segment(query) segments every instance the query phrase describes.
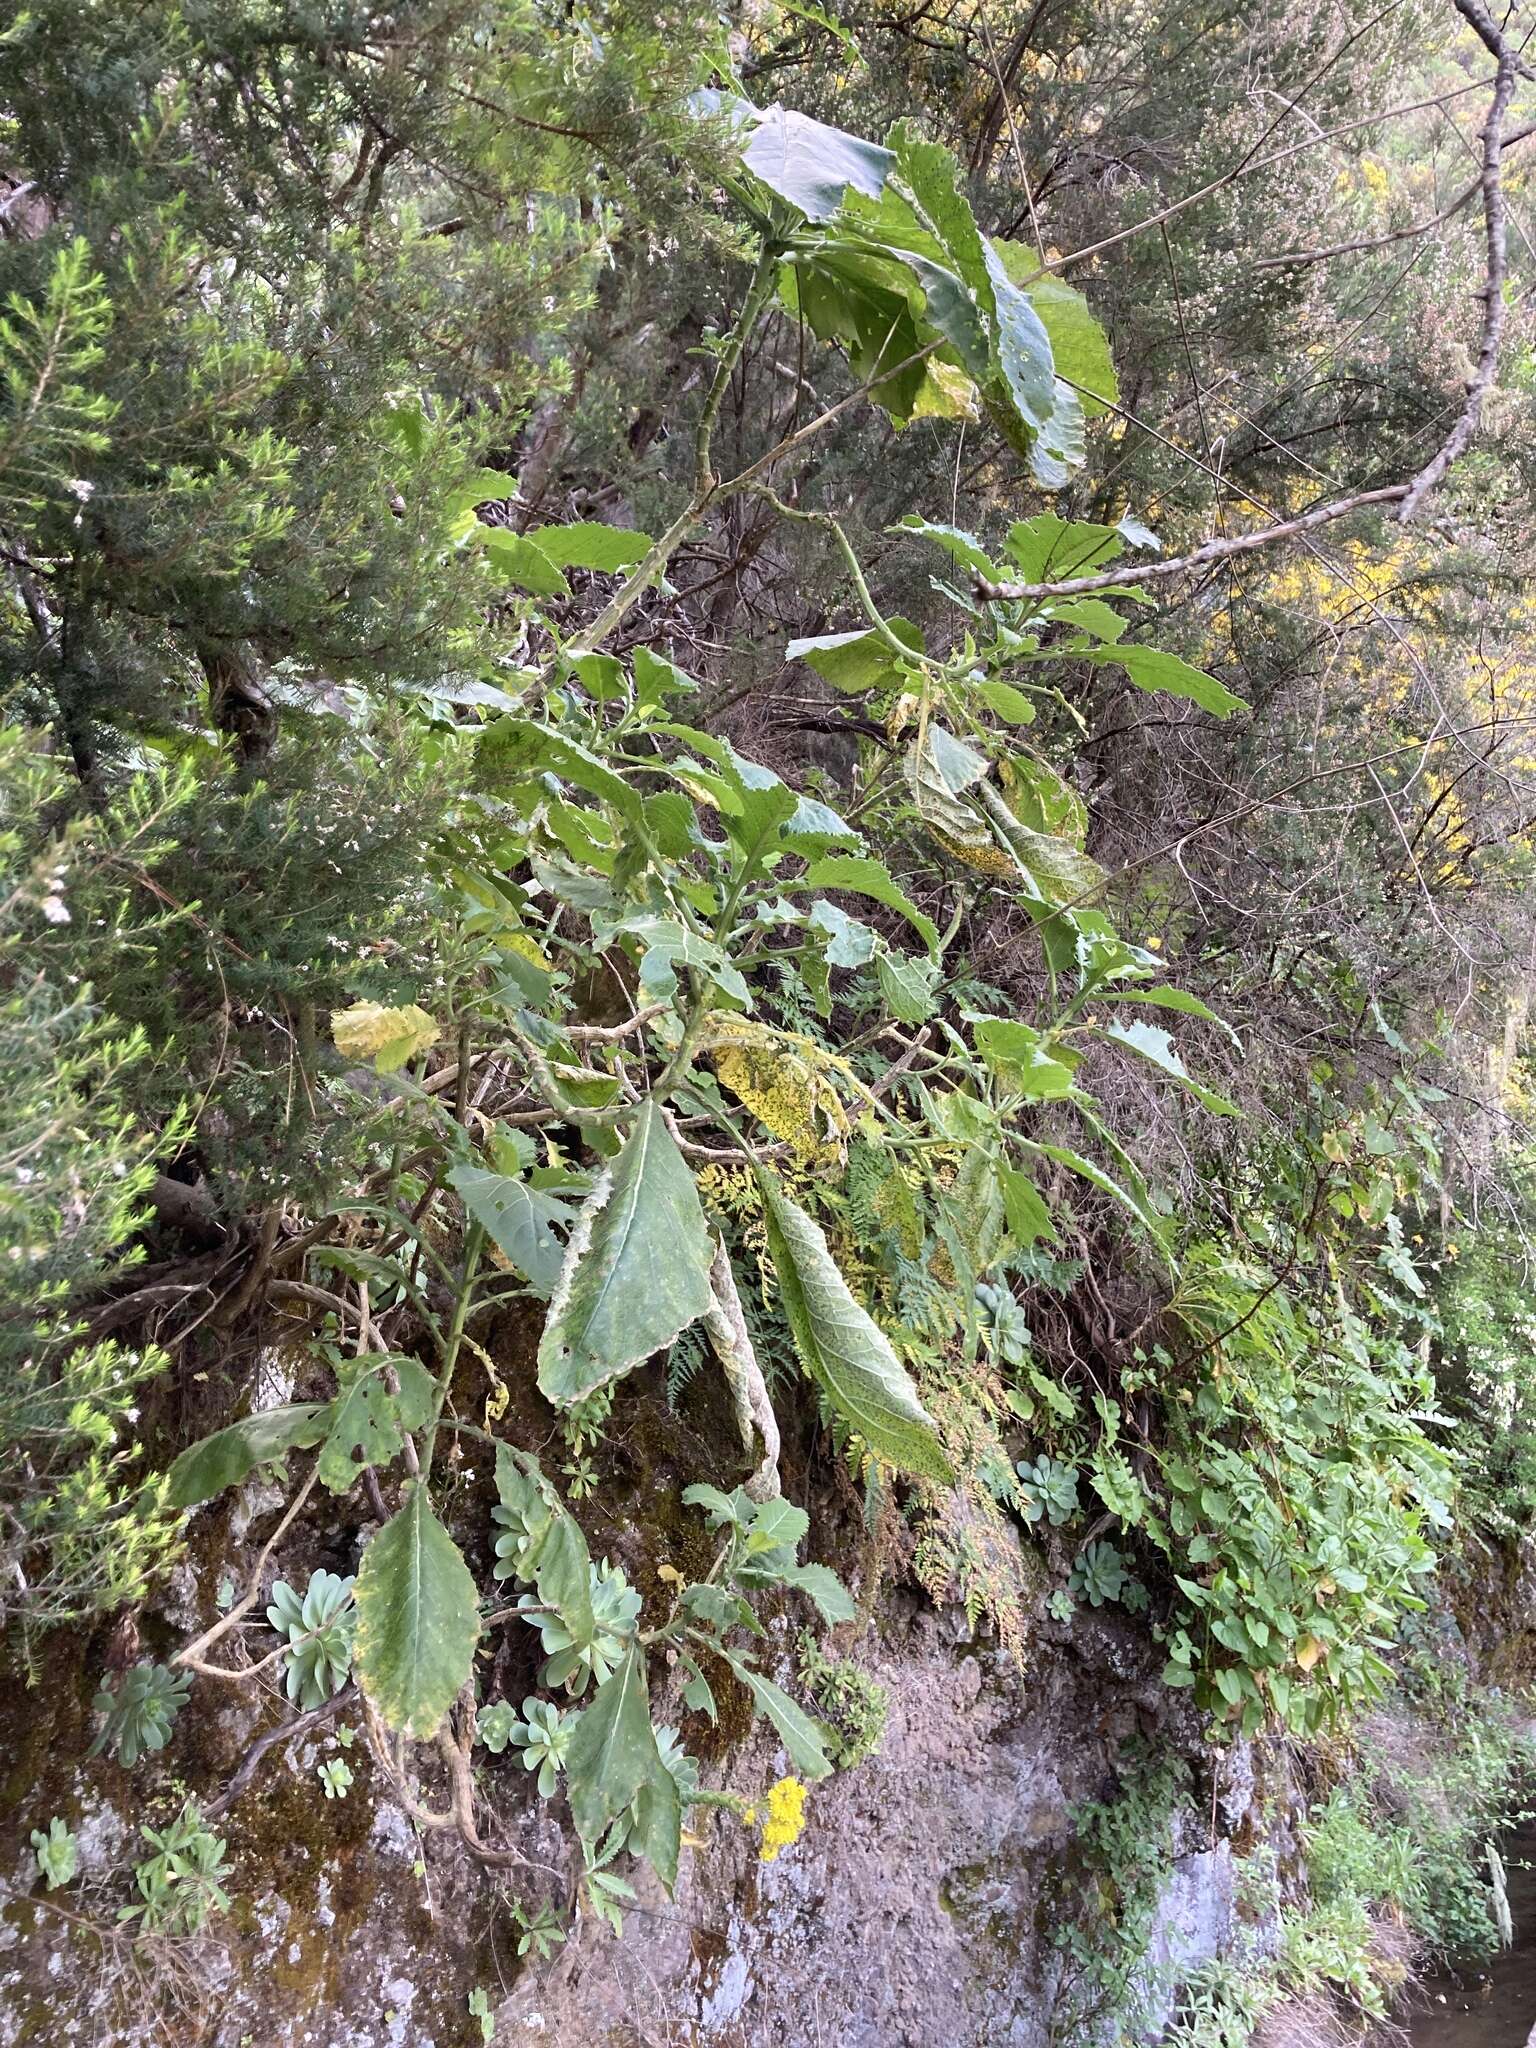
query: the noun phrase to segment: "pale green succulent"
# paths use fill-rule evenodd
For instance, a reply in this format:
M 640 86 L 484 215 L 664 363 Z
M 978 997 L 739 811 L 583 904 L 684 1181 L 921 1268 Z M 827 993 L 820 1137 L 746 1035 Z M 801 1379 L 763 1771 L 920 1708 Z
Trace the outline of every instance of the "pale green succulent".
M 61 1817 L 55 1816 L 50 1821 L 46 1831 L 36 1829 L 31 1831 L 30 1838 L 40 1873 L 45 1877 L 50 1891 L 70 1882 L 76 1873 L 78 1862 L 76 1838 Z
M 538 1610 L 526 1616 L 539 1629 L 546 1660 L 540 1674 L 542 1684 L 563 1688 L 573 1697 L 580 1697 L 594 1679 L 599 1686 L 621 1662 L 642 1607 L 641 1596 L 631 1588 L 621 1568 L 607 1562 L 600 1568 L 589 1565 L 591 1602 L 594 1624 L 591 1639 L 579 1642 L 562 1617 L 541 1609 L 535 1593 L 521 1595 L 518 1608 Z
M 518 1724 L 515 1710 L 509 1702 L 502 1700 L 480 1707 L 476 1720 L 476 1732 L 479 1740 L 494 1754 L 501 1754 L 506 1748 L 513 1730 Z
M 107 1748 L 126 1766 L 131 1767 L 141 1754 L 166 1747 L 172 1724 L 185 1702 L 191 1687 L 190 1674 L 178 1673 L 146 1660 L 130 1668 L 114 1690 L 105 1685 L 94 1697 L 93 1706 L 107 1718 L 89 1752 L 92 1756 Z
M 332 1758 L 321 1762 L 316 1768 L 327 1800 L 344 1799 L 354 1780 L 354 1774 L 343 1758 Z
M 284 1659 L 287 1697 L 308 1710 L 317 1707 L 343 1687 L 350 1671 L 356 1616 L 353 1604 L 354 1579 L 316 1569 L 302 1599 L 286 1581 L 275 1582 L 266 1612 L 269 1623 L 278 1634 L 289 1637 L 290 1646 Z
M 511 1743 L 521 1751 L 524 1770 L 537 1771 L 537 1788 L 542 1798 L 552 1797 L 575 1730 L 575 1717 L 566 1718 L 554 1704 L 530 1696 L 523 1701 L 523 1719 L 513 1724 L 509 1732 Z

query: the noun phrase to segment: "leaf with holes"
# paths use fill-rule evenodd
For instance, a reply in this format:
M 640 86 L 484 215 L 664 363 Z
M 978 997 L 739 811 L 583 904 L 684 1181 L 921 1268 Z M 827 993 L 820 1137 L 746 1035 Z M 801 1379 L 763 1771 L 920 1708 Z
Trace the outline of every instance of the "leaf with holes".
M 167 1476 L 169 1502 L 180 1510 L 201 1504 L 243 1480 L 260 1465 L 283 1458 L 294 1448 L 309 1448 L 323 1440 L 330 1420 L 330 1404 L 302 1403 L 273 1408 L 247 1417 L 189 1446 L 173 1462 Z
M 405 1432 L 423 1429 L 431 1419 L 436 1388 L 432 1377 L 415 1357 L 397 1354 L 366 1354 L 337 1364 L 339 1391 L 331 1407 L 331 1425 L 319 1457 L 319 1478 L 330 1491 L 344 1494 L 355 1484 L 364 1468 L 387 1464 L 400 1452 Z M 394 1376 L 398 1391 L 390 1392 L 385 1376 Z
M 514 1177 L 471 1166 L 460 1166 L 447 1175 L 448 1183 L 460 1194 L 470 1215 L 479 1222 L 513 1269 L 527 1279 L 546 1300 L 556 1286 L 564 1256 L 564 1244 L 555 1229 L 568 1232 L 577 1213 L 569 1204 Z

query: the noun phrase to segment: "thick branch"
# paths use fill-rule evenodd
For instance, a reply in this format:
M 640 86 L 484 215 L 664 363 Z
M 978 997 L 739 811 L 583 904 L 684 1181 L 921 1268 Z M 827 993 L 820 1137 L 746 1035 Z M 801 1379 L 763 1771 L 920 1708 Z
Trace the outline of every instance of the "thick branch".
M 1484 12 L 1478 0 L 1453 0 L 1453 4 L 1499 59 L 1494 93 L 1482 132 L 1483 157 L 1480 183 L 1483 196 L 1487 251 L 1485 279 L 1480 294 L 1485 307 L 1479 353 L 1460 414 L 1434 457 L 1416 476 L 1398 514 L 1401 523 L 1411 520 L 1444 478 L 1452 463 L 1466 450 L 1478 426 L 1484 399 L 1494 384 L 1505 315 L 1504 286 L 1507 269 L 1507 224 L 1501 174 L 1505 118 L 1518 76 L 1533 74 Z
M 985 598 L 1014 600 L 1071 596 L 1122 585 L 1129 580 L 1139 583 L 1176 576 L 1310 532 L 1345 515 L 1370 506 L 1397 502 L 1406 498 L 1411 486 L 1398 483 L 1334 500 L 1296 518 L 1260 530 L 1209 541 L 1187 555 L 1127 570 L 1123 565 L 1115 570 L 1053 583 L 1009 583 L 977 578 L 975 588 Z

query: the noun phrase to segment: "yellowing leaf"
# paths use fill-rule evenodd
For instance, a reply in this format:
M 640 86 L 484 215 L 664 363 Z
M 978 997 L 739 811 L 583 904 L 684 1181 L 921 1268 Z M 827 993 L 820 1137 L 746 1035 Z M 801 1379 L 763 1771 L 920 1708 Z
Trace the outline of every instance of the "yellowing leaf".
M 553 965 L 547 955 L 530 933 L 522 930 L 505 930 L 498 935 L 498 943 L 505 949 L 515 952 L 545 972 L 553 972 Z
M 472 1673 L 474 1648 L 480 1631 L 478 1590 L 459 1549 L 431 1509 L 424 1485 L 416 1483 L 405 1506 L 369 1542 L 355 1583 L 358 1620 L 354 1659 L 360 1686 L 388 1728 L 418 1740 L 429 1740 Z
M 976 420 L 982 417 L 979 396 L 974 382 L 959 368 L 931 359 L 925 366 L 925 375 L 912 406 L 911 419 L 929 417 Z
M 719 1012 L 707 1019 L 704 1043 L 710 1045 L 716 1071 L 722 1083 L 776 1136 L 790 1143 L 804 1160 L 838 1160 L 842 1155 L 848 1131 L 848 1117 L 828 1071 L 841 1065 L 811 1039 Z
M 1310 1673 L 1324 1653 L 1324 1645 L 1313 1636 L 1306 1636 L 1298 1643 L 1295 1654 L 1295 1662 L 1304 1673 Z
M 414 1004 L 392 1009 L 366 1000 L 332 1015 L 332 1037 L 338 1051 L 348 1058 L 372 1060 L 378 1073 L 394 1072 L 438 1041 L 441 1033 L 431 1016 Z

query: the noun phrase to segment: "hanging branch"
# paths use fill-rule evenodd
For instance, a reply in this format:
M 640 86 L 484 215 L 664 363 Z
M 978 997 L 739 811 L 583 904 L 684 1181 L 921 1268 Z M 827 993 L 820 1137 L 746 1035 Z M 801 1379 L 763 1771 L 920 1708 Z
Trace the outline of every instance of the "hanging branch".
M 1435 456 L 1411 480 L 1356 493 L 1323 504 L 1302 515 L 1247 533 L 1210 541 L 1187 554 L 1135 570 L 1135 581 L 1165 580 L 1298 537 L 1372 505 L 1397 504 L 1399 523 L 1411 521 L 1470 443 L 1478 426 L 1484 401 L 1495 380 L 1505 315 L 1504 288 L 1507 272 L 1507 218 L 1502 185 L 1502 158 L 1506 142 L 1504 126 L 1517 78 L 1536 76 L 1477 0 L 1451 0 L 1497 61 L 1494 89 L 1482 131 L 1482 168 L 1476 188 L 1482 193 L 1487 251 L 1484 278 L 1477 294 L 1484 306 L 1481 345 L 1461 410 Z M 1124 566 L 1117 570 L 1048 583 L 997 581 L 977 576 L 973 585 L 979 597 L 996 600 L 1027 600 L 1076 596 L 1125 583 Z

